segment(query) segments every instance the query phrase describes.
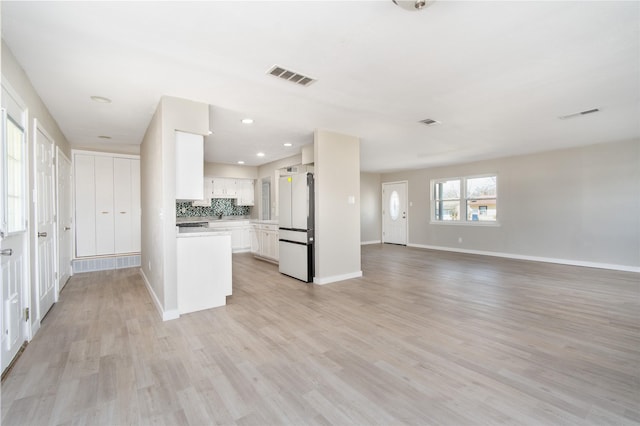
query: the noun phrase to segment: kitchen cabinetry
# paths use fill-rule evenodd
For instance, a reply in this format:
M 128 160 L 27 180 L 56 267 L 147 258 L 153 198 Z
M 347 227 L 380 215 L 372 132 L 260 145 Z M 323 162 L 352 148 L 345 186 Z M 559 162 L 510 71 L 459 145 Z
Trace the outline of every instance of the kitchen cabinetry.
M 230 245 L 230 236 L 211 233 L 191 233 L 187 234 L 179 234 L 177 238 L 177 288 L 178 312 L 182 314 L 226 305 L 226 296 L 232 295 L 232 259 Z
M 179 200 L 202 200 L 204 197 L 203 178 L 204 174 L 204 143 L 203 136 L 200 135 L 176 131 L 175 136 L 176 153 L 175 157 L 176 165 L 176 193 L 175 198 Z
M 252 224 L 251 245 L 251 250 L 255 257 L 256 256 L 268 260 L 277 262 L 279 258 L 278 229 L 278 226 L 274 224 Z
M 204 198 L 201 200 L 196 200 L 192 202 L 192 206 L 210 207 L 213 193 L 212 178 L 207 178 L 205 177 L 203 186 L 204 194 L 203 192 Z
M 217 178 L 212 179 L 213 193 L 213 198 L 237 198 L 237 179 Z
M 139 158 L 135 156 L 117 156 L 101 153 L 90 154 L 82 153 L 74 153 L 75 197 L 75 221 L 76 257 L 98 256 L 140 252 L 140 177 Z
M 247 179 L 242 179 L 237 181 L 238 196 L 236 204 L 240 206 L 254 206 L 254 181 Z
M 235 220 L 236 221 L 231 221 L 209 222 L 209 228 L 214 228 L 218 231 L 225 232 L 229 232 L 231 235 L 231 246 L 234 253 L 250 251 L 251 245 L 250 234 L 251 226 L 249 221 Z
M 231 198 L 236 199 L 236 205 L 241 206 L 254 206 L 254 181 L 250 179 L 216 178 L 205 178 L 205 197 L 204 201 L 198 201 L 193 203 L 193 205 L 204 205 L 208 206 L 211 202 L 211 198 Z

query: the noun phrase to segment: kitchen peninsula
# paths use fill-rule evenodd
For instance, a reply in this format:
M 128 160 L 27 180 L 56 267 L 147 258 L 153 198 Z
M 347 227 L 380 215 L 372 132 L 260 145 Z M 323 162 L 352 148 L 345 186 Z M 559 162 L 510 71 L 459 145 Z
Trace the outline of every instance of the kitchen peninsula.
M 176 228 L 177 248 L 177 261 L 178 281 L 177 285 L 178 307 L 179 314 L 183 314 L 226 305 L 226 297 L 232 295 L 232 260 L 231 233 L 208 227 L 178 227 Z

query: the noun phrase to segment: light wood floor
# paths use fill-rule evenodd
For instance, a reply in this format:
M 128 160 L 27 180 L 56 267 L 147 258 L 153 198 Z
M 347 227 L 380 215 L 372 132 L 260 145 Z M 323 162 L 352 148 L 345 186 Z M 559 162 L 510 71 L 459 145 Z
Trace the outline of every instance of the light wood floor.
M 75 275 L 2 386 L 2 425 L 237 424 L 241 425 L 310 424 L 420 424 L 468 425 L 473 424 L 640 424 L 640 286 L 638 274 L 448 253 L 393 246 L 363 246 L 363 278 L 322 286 L 307 285 L 279 274 L 276 266 L 255 260 L 249 254 L 234 255 L 234 294 L 225 307 L 184 316 L 177 320 L 162 323 L 136 270 L 125 270 Z

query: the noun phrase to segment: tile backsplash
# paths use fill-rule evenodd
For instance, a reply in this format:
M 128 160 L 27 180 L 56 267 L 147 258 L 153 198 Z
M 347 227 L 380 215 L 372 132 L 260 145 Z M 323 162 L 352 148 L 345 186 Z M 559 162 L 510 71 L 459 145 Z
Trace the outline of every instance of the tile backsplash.
M 176 217 L 188 217 L 223 216 L 238 216 L 249 215 L 251 211 L 250 206 L 236 206 L 236 199 L 227 199 L 215 198 L 211 200 L 211 206 L 206 207 L 200 206 L 192 206 L 190 202 L 176 202 Z

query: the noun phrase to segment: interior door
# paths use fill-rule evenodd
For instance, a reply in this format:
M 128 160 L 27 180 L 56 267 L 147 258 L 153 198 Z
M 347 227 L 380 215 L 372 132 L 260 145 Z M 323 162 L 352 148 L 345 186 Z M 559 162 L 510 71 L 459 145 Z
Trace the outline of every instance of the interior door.
M 132 203 L 131 161 L 129 158 L 113 158 L 113 178 L 114 194 L 113 198 L 114 202 L 114 224 L 115 228 L 114 241 L 114 245 L 115 253 L 124 253 L 133 252 L 133 238 Z
M 73 219 L 72 200 L 72 168 L 71 161 L 66 157 L 62 151 L 58 148 L 56 153 L 58 190 L 57 195 L 58 247 L 58 269 L 59 273 L 58 288 L 60 292 L 71 276 L 72 244 L 72 223 Z
M 382 196 L 383 204 L 382 208 L 383 224 L 383 234 L 382 239 L 383 243 L 406 245 L 407 241 L 407 182 L 396 182 L 392 183 L 382 183 Z
M 37 225 L 36 275 L 37 279 L 39 303 L 39 318 L 42 319 L 52 306 L 57 297 L 56 286 L 56 266 L 55 247 L 56 243 L 55 232 L 56 226 L 55 222 L 54 185 L 54 145 L 53 141 L 36 120 L 35 129 L 35 146 L 36 204 L 35 208 L 36 216 L 35 221 Z
M 28 257 L 26 193 L 27 183 L 26 177 L 27 163 L 26 140 L 24 128 L 26 121 L 26 113 L 17 100 L 8 92 L 3 83 L 2 92 L 2 109 L 0 147 L 0 284 L 2 290 L 2 302 L 0 306 L 0 358 L 1 370 L 4 371 L 11 362 L 28 336 L 30 331 L 23 315 L 23 309 L 28 302 L 25 293 L 25 287 L 28 283 L 27 277 Z

